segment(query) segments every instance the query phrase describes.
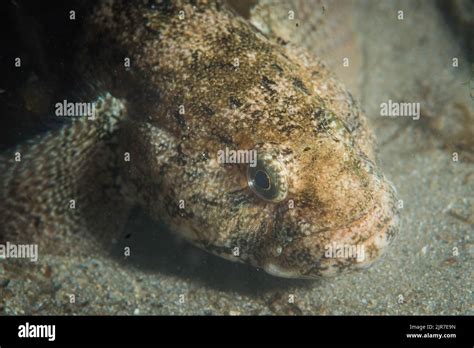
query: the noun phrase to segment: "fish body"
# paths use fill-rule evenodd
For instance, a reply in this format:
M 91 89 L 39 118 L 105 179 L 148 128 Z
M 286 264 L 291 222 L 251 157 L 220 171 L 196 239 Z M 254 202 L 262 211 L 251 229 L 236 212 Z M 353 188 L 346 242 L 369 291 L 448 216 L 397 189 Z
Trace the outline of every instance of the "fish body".
M 70 181 L 69 186 L 60 181 L 53 185 L 60 194 L 31 202 L 25 201 L 22 206 L 39 213 L 40 219 L 61 225 L 61 221 L 50 212 L 69 195 L 85 195 L 79 181 L 94 163 L 80 159 L 90 151 L 106 154 L 102 172 L 115 175 L 102 175 L 83 200 L 89 211 L 103 209 L 97 202 L 117 202 L 122 217 L 129 206 L 137 206 L 200 248 L 227 259 L 251 264 L 277 276 L 295 278 L 313 278 L 366 267 L 379 257 L 394 238 L 398 229 L 398 213 L 394 188 L 375 164 L 372 132 L 357 102 L 321 61 L 292 46 L 282 46 L 218 2 L 199 1 L 143 2 L 131 4 L 124 1 L 104 1 L 93 12 L 88 20 L 77 65 L 80 75 L 95 78 L 114 112 L 107 108 L 97 114 L 98 121 L 79 120 L 64 130 L 37 140 L 34 148 L 45 142 L 77 151 L 61 155 L 38 149 L 21 170 L 11 159 L 1 165 L 8 169 L 10 180 L 3 180 L 4 217 L 19 215 L 16 202 L 19 192 L 11 187 L 25 186 L 29 191 L 44 190 L 47 181 L 33 178 L 39 173 Z M 245 162 L 246 156 L 236 157 L 224 163 L 219 155 L 224 151 L 243 154 L 256 153 L 256 166 Z M 61 226 L 70 227 L 73 221 L 88 221 L 87 213 L 75 211 L 75 218 L 63 221 Z M 54 174 L 31 170 L 51 161 L 57 163 Z M 354 257 L 330 252 L 348 247 L 365 251 Z M 81 164 L 73 175 L 60 169 L 73 162 Z M 113 127 L 104 126 L 113 114 L 116 121 Z

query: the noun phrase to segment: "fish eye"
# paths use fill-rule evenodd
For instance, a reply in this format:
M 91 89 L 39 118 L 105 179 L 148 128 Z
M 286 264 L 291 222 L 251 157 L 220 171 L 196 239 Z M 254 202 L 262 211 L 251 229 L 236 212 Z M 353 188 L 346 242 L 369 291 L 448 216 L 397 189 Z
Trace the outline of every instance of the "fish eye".
M 256 172 L 254 182 L 255 186 L 257 186 L 261 189 L 265 190 L 269 190 L 271 188 L 271 184 L 270 179 L 267 173 L 261 170 L 260 170 Z
M 258 197 L 267 201 L 276 202 L 280 202 L 286 197 L 288 189 L 285 172 L 281 164 L 276 160 L 270 157 L 263 156 L 263 158 L 258 158 L 257 164 L 253 167 L 249 165 L 247 171 L 247 175 L 248 185 L 250 188 Z

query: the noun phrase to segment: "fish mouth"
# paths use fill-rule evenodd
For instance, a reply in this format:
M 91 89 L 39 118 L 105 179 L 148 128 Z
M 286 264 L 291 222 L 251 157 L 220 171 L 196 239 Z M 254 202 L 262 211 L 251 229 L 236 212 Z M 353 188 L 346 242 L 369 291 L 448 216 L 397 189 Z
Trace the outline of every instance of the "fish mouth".
M 267 273 L 273 276 L 290 279 L 315 279 L 325 277 L 333 277 L 340 274 L 353 272 L 359 270 L 368 268 L 381 258 L 393 240 L 387 242 L 383 236 L 391 233 L 395 236 L 394 228 L 398 230 L 399 222 L 398 215 L 395 215 L 390 221 L 386 223 L 382 229 L 363 242 L 358 244 L 343 243 L 333 242 L 330 246 L 332 249 L 333 256 L 328 257 L 324 256 L 317 262 L 318 266 L 316 270 L 312 268 L 302 272 L 301 270 L 285 267 L 273 262 L 268 262 L 263 268 Z M 338 256 L 340 250 L 344 256 Z M 368 245 L 372 246 L 369 248 L 365 247 Z
M 340 274 L 367 268 L 382 257 L 398 233 L 400 223 L 399 212 L 397 205 L 398 200 L 396 194 L 396 190 L 392 183 L 383 177 L 382 183 L 383 187 L 376 202 L 367 213 L 342 227 L 331 229 L 323 229 L 299 240 L 294 240 L 297 244 L 290 247 L 291 250 L 281 256 L 291 258 L 291 251 L 295 251 L 299 248 L 311 246 L 315 250 L 313 256 L 313 264 L 307 264 L 299 266 L 288 267 L 278 257 L 269 259 L 263 268 L 268 273 L 274 276 L 286 278 L 314 279 L 321 277 L 330 277 Z M 321 241 L 330 241 L 325 243 Z

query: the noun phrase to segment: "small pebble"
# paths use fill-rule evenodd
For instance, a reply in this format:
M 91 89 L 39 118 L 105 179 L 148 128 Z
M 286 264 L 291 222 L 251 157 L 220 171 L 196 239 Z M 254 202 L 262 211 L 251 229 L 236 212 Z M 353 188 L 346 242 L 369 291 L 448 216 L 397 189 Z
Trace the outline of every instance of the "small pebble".
M 421 249 L 421 253 L 424 255 L 426 255 L 428 247 L 428 245 L 426 245 Z

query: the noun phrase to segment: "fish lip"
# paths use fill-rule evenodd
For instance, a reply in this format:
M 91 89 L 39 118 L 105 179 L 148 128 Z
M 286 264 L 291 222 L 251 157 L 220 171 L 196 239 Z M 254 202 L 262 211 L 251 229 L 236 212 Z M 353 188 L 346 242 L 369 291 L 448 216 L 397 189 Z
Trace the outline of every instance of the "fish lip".
M 354 258 L 354 262 L 349 265 L 345 271 L 323 274 L 323 276 L 330 276 L 342 273 L 347 273 L 368 267 L 381 258 L 385 253 L 396 238 L 400 230 L 400 210 L 396 206 L 397 198 L 393 184 L 387 180 L 387 187 L 384 191 L 381 197 L 382 201 L 378 200 L 379 204 L 373 204 L 369 211 L 361 217 L 355 220 L 343 227 L 329 230 L 333 237 L 330 242 L 341 245 L 362 246 L 364 255 L 362 259 L 358 257 Z M 349 235 L 345 236 L 345 233 L 350 232 L 354 229 L 358 229 L 362 231 L 367 228 L 372 232 L 357 240 L 352 241 Z M 337 240 L 338 232 L 341 239 Z M 375 249 L 369 250 L 370 245 Z M 376 211 L 380 211 L 379 215 Z
M 297 269 L 286 269 L 273 260 L 270 260 L 262 267 L 265 272 L 273 276 L 289 279 L 298 279 L 311 280 L 334 277 L 343 274 L 347 274 L 368 268 L 378 261 L 385 252 L 398 233 L 395 232 L 395 237 L 390 240 L 386 245 L 379 249 L 379 254 L 374 257 L 366 257 L 366 252 L 364 249 L 364 256 L 362 260 L 360 260 L 356 257 L 354 262 L 342 270 L 335 270 L 332 272 L 326 272 L 326 270 L 332 267 L 327 267 L 320 273 L 309 273 L 302 272 Z M 398 232 L 400 224 L 399 223 L 400 219 L 398 214 L 393 214 L 389 220 L 385 222 L 383 226 L 364 240 L 356 243 L 362 245 L 379 235 L 384 235 L 392 225 L 397 226 L 397 232 Z M 331 258 L 321 258 L 324 260 L 331 260 Z M 336 231 L 339 229 L 334 229 L 332 231 Z
M 285 270 L 281 267 L 276 264 L 277 263 L 268 262 L 263 268 L 265 272 L 273 276 L 281 278 L 292 279 L 297 279 L 302 277 L 298 275 L 298 274 L 292 271 Z
M 385 186 L 379 196 L 365 213 L 342 226 L 334 228 L 323 228 L 317 231 L 312 232 L 310 236 L 302 236 L 294 238 L 292 242 L 297 242 L 297 239 L 314 238 L 317 234 L 325 232 L 331 236 L 329 243 L 339 245 L 360 245 L 364 246 L 364 257 L 359 262 L 358 258 L 354 258 L 354 262 L 346 268 L 341 271 L 337 270 L 326 272 L 324 270 L 319 274 L 305 274 L 305 270 L 301 271 L 296 268 L 292 269 L 279 266 L 278 257 L 268 259 L 262 268 L 270 275 L 286 278 L 301 279 L 315 279 L 323 277 L 331 277 L 339 274 L 348 273 L 369 267 L 383 255 L 395 239 L 400 229 L 400 209 L 397 208 L 397 199 L 396 190 L 393 184 L 382 176 L 382 180 Z M 362 231 L 366 228 L 373 231 L 371 233 L 364 235 L 363 239 L 352 241 L 347 233 L 352 232 L 352 229 L 359 229 Z M 374 243 L 377 253 L 373 254 L 366 250 L 366 246 Z M 388 235 L 387 234 L 393 225 L 393 232 Z M 321 260 L 329 260 L 326 258 L 321 256 Z M 377 215 L 377 211 L 381 212 Z

